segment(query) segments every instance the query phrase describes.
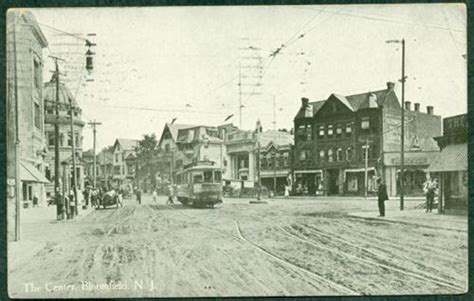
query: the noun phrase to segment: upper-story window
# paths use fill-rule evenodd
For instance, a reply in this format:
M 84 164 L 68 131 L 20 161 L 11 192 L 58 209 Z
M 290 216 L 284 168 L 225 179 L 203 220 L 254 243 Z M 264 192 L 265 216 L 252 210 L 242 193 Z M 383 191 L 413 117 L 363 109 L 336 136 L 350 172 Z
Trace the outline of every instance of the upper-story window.
M 285 152 L 283 156 L 284 164 L 282 165 L 286 167 L 289 166 L 289 153 Z
M 329 163 L 334 162 L 334 154 L 332 149 L 329 149 L 327 153 L 328 153 L 328 161 Z
M 115 162 L 118 163 L 119 161 L 119 154 L 115 154 Z
M 323 125 L 319 125 L 318 128 L 318 136 L 319 138 L 323 138 L 325 135 L 325 126 Z
M 48 145 L 50 146 L 54 146 L 55 144 L 55 136 L 54 132 L 49 132 L 47 133 L 48 141 Z
M 327 128 L 327 133 L 328 137 L 332 137 L 334 133 L 333 126 L 334 125 L 328 125 Z
M 36 128 L 41 129 L 41 113 L 40 106 L 39 104 L 35 102 L 34 105 L 34 124 Z
M 370 127 L 370 121 L 369 117 L 363 117 L 361 121 L 361 129 L 364 130 L 368 130 Z
M 302 124 L 304 125 L 299 125 L 297 129 L 297 136 L 300 141 L 310 141 L 312 138 L 312 128 L 310 124 L 305 124 L 307 125 Z
M 343 161 L 343 150 L 340 148 L 338 148 L 336 152 L 336 160 L 339 162 Z
M 322 164 L 325 160 L 325 154 L 324 150 L 320 150 L 319 155 L 319 160 Z
M 37 59 L 33 59 L 34 63 L 33 62 L 34 68 L 33 72 L 35 88 L 39 89 L 42 85 L 42 80 L 41 75 L 42 71 L 41 68 L 41 64 Z
M 262 160 L 261 165 L 262 169 L 266 169 L 267 167 L 267 159 L 264 157 L 262 157 Z
M 351 147 L 348 147 L 346 150 L 346 161 L 350 162 L 351 161 L 353 156 L 353 152 Z
M 343 132 L 342 126 L 343 125 L 340 124 L 336 125 L 336 135 L 337 137 L 341 137 Z
M 300 158 L 300 162 L 304 162 L 306 160 L 307 156 L 307 151 L 301 151 L 300 153 L 299 160 Z
M 70 133 L 68 133 L 68 137 L 67 146 L 73 147 L 72 146 L 72 134 Z
M 350 136 L 352 133 L 352 123 L 347 123 L 346 126 L 345 130 L 346 136 Z

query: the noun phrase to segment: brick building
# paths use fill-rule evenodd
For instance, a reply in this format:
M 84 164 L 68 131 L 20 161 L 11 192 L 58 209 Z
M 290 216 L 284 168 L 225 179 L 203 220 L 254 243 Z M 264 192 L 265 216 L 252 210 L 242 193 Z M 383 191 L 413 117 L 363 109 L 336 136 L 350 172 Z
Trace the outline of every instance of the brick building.
M 293 193 L 313 195 L 364 195 L 366 187 L 365 182 L 367 172 L 367 189 L 369 193 L 375 189 L 375 177 L 382 177 L 387 185 L 388 193 L 393 196 L 397 194 L 399 189 L 398 175 L 400 170 L 400 140 L 401 106 L 393 89 L 395 84 L 389 82 L 386 89 L 347 96 L 332 93 L 326 100 L 311 102 L 306 98 L 302 98 L 302 104 L 294 120 L 295 136 L 295 145 L 293 149 Z M 426 113 L 420 111 L 420 104 L 416 103 L 412 112 L 410 102 L 406 102 L 405 113 L 405 193 L 410 194 L 421 194 L 428 164 L 437 151 L 437 147 L 431 137 L 439 135 L 441 127 L 441 117 L 433 115 L 433 108 L 428 105 Z

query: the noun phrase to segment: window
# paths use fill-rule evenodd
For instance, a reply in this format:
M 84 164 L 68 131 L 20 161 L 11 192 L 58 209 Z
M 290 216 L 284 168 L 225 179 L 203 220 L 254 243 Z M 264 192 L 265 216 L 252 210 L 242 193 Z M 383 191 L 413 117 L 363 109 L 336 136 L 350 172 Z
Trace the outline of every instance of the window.
M 268 167 L 269 169 L 273 168 L 273 162 L 272 158 L 268 158 L 266 159 L 267 161 Z
M 41 72 L 41 66 L 40 62 L 35 59 L 34 60 L 34 81 L 35 87 L 39 89 L 42 85 Z
M 80 147 L 80 138 L 79 134 L 75 134 L 75 146 Z
M 40 105 L 38 103 L 34 103 L 34 123 L 36 128 L 41 129 L 41 114 Z
M 352 123 L 347 123 L 346 126 L 345 130 L 346 136 L 350 136 L 352 133 Z
M 288 153 L 284 153 L 284 157 L 283 155 L 284 161 L 284 165 L 285 167 L 289 166 L 289 161 L 288 163 L 289 159 L 288 161 L 289 157 L 289 154 Z
M 304 162 L 306 159 L 307 152 L 305 151 L 301 151 L 300 153 L 299 160 L 300 158 L 300 162 Z
M 336 160 L 339 162 L 343 161 L 343 152 L 341 148 L 339 148 L 338 150 L 337 148 L 336 155 Z
M 342 134 L 342 125 L 338 124 L 336 127 L 336 134 L 339 138 Z
M 119 154 L 115 154 L 115 162 L 118 163 L 119 161 Z
M 327 129 L 327 133 L 329 137 L 332 137 L 333 133 L 333 125 L 328 125 Z
M 361 149 L 361 152 L 362 158 L 360 159 L 365 160 L 366 158 L 366 154 L 368 158 L 369 153 L 367 153 L 367 146 L 363 145 Z
M 52 180 L 51 175 L 51 171 L 47 165 L 45 168 L 45 177 L 49 180 L 51 181 Z
M 194 173 L 193 176 L 193 183 L 196 183 L 194 184 L 198 183 L 198 184 L 203 182 L 203 175 L 200 173 Z
M 346 159 L 349 163 L 352 159 L 352 155 L 353 157 L 352 151 L 352 147 L 351 149 L 350 147 L 346 149 Z
M 213 181 L 213 171 L 204 171 L 204 183 L 212 183 Z
M 264 170 L 265 169 L 267 168 L 267 159 L 264 157 L 262 157 L 261 161 L 262 159 L 261 166 Z
M 72 146 L 72 134 L 70 133 L 68 133 L 68 137 L 67 146 L 73 147 Z
M 278 158 L 279 162 L 279 166 L 281 167 L 285 167 L 286 166 L 285 164 L 285 160 L 284 155 L 280 155 Z
M 59 137 L 59 143 L 61 147 L 64 145 L 64 135 L 62 132 Z
M 50 146 L 54 146 L 55 144 L 55 136 L 54 132 L 48 132 L 47 135 L 48 141 L 48 145 Z
M 363 117 L 361 121 L 361 129 L 366 130 L 368 130 L 370 127 L 370 119 L 367 117 Z
M 328 162 L 331 163 L 334 161 L 334 157 L 333 150 L 331 149 L 328 150 L 328 156 L 327 154 L 328 158 Z
M 320 125 L 318 128 L 318 136 L 319 138 L 323 138 L 325 134 L 325 129 L 324 125 Z
M 312 139 L 312 129 L 311 125 L 306 125 L 306 139 L 307 141 L 311 141 Z
M 279 168 L 280 167 L 279 160 L 279 156 L 273 156 L 273 160 L 274 162 L 275 168 Z
M 304 141 L 305 141 L 307 137 L 306 136 L 305 125 L 299 125 L 297 129 L 297 136 L 299 140 Z
M 319 155 L 319 160 L 322 164 L 325 160 L 325 154 L 324 150 L 320 150 Z
M 217 184 L 219 182 L 222 181 L 222 175 L 220 171 L 214 171 L 214 179 Z

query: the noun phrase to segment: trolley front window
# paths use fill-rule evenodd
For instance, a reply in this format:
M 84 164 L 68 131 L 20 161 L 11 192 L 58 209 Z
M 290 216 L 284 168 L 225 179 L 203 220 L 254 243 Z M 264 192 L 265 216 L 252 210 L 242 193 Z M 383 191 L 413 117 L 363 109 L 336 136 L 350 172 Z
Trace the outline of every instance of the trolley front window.
M 214 171 L 214 177 L 215 183 L 219 183 L 222 179 L 222 176 L 221 171 Z
M 204 183 L 213 183 L 213 172 L 211 171 L 204 171 Z
M 202 173 L 193 173 L 193 183 L 203 183 L 203 177 Z

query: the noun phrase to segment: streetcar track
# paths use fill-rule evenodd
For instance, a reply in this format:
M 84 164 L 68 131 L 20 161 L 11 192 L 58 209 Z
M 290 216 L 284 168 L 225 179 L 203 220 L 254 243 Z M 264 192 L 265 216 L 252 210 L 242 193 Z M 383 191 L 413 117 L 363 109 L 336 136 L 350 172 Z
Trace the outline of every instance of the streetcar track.
M 234 221 L 239 238 L 244 241 L 251 245 L 265 254 L 289 267 L 290 267 L 306 274 L 313 278 L 315 278 L 320 282 L 324 282 L 328 284 L 334 288 L 336 288 L 340 291 L 354 295 L 360 295 L 362 294 L 346 286 L 340 284 L 324 277 L 312 271 L 290 262 L 282 258 L 281 257 L 270 252 L 264 248 L 252 242 L 244 237 L 239 224 L 238 221 Z
M 429 274 L 419 273 L 414 272 L 404 269 L 387 265 L 371 260 L 361 258 L 349 253 L 340 251 L 340 250 L 323 246 L 312 242 L 302 238 L 288 231 L 279 225 L 278 228 L 289 236 L 302 242 L 308 244 L 317 248 L 321 249 L 344 256 L 369 265 L 375 265 L 379 267 L 387 269 L 419 279 L 425 281 L 426 281 L 428 276 L 432 279 L 427 279 L 437 284 L 457 290 L 463 289 L 461 287 L 455 284 L 442 280 L 435 276 Z

